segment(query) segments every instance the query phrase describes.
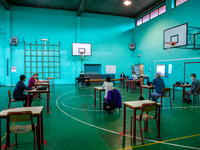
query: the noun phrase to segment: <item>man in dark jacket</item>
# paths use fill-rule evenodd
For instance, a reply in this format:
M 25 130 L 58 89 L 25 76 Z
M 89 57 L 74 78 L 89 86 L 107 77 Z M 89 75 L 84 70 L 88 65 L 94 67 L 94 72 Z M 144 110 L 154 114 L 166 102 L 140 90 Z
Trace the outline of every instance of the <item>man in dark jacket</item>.
M 17 83 L 13 93 L 13 98 L 16 100 L 25 100 L 24 108 L 25 107 L 27 106 L 27 95 L 25 95 L 23 94 L 24 90 L 31 90 L 35 88 L 33 87 L 31 88 L 30 86 L 30 88 L 25 86 L 24 81 L 26 80 L 25 75 L 21 75 L 20 77 L 20 81 Z M 32 95 L 29 95 L 29 101 L 30 107 L 33 99 Z
M 200 86 L 200 81 L 196 79 L 196 75 L 195 74 L 191 74 L 191 80 L 193 81 L 191 87 L 191 89 L 187 91 L 185 91 L 185 93 L 187 101 L 186 102 L 188 103 L 193 101 L 190 99 L 190 95 L 196 93 L 197 93 L 198 89 Z

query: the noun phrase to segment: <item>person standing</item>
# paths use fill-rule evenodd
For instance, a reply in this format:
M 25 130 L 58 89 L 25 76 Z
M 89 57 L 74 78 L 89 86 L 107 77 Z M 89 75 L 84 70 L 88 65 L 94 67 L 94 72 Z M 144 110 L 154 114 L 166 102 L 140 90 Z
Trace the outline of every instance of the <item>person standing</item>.
M 200 86 L 200 81 L 196 79 L 196 74 L 191 74 L 191 80 L 194 82 L 192 82 L 190 90 L 185 91 L 186 99 L 187 101 L 185 102 L 189 103 L 193 101 L 190 99 L 190 95 L 196 93 L 197 93 L 198 89 Z

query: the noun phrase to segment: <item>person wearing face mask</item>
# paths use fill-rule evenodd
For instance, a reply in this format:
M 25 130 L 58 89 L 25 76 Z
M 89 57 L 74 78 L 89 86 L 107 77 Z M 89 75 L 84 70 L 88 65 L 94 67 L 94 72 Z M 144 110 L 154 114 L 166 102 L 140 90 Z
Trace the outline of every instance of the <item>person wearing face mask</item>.
M 78 80 L 78 83 L 82 83 L 80 84 L 84 85 L 84 80 Z M 78 76 L 81 77 L 79 78 L 84 77 L 83 71 L 80 72 L 82 73 Z
M 155 96 L 161 96 L 162 94 L 162 89 L 165 88 L 165 84 L 162 78 L 161 79 L 161 74 L 160 73 L 156 73 L 156 77 L 153 81 L 151 86 L 153 87 L 155 84 L 155 92 L 151 93 L 152 102 L 153 101 L 157 101 L 158 97 Z
M 133 80 L 137 80 L 138 78 L 135 72 L 132 73 Z
M 123 80 L 121 79 L 126 78 L 125 74 L 123 74 L 123 71 L 120 76 L 120 82 L 123 82 Z
M 192 82 L 190 90 L 186 91 L 185 92 L 186 97 L 187 101 L 185 102 L 189 103 L 193 101 L 190 99 L 190 95 L 196 93 L 197 93 L 198 87 L 200 87 L 200 81 L 196 79 L 196 75 L 195 74 L 191 74 L 191 80 L 194 82 Z

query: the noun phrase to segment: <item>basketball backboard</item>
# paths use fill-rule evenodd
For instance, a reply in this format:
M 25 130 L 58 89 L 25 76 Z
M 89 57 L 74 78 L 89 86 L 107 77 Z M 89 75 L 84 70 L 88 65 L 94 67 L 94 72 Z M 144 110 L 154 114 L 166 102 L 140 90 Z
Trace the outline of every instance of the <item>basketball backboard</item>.
M 87 56 L 91 56 L 91 44 L 89 43 L 72 43 L 72 55 L 75 56 L 81 56 L 82 55 Z
M 183 46 L 187 46 L 188 42 L 188 24 L 187 23 L 177 26 L 175 26 L 175 27 L 164 30 L 163 43 L 164 49 L 174 48 Z M 176 43 L 174 44 L 168 44 L 170 43 Z

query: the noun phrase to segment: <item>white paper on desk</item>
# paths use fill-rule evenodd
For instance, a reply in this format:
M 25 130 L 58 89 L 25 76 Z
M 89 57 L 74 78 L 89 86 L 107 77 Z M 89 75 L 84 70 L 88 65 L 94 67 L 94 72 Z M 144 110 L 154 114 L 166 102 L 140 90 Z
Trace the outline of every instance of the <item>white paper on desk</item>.
M 11 72 L 16 72 L 16 66 L 11 66 Z

